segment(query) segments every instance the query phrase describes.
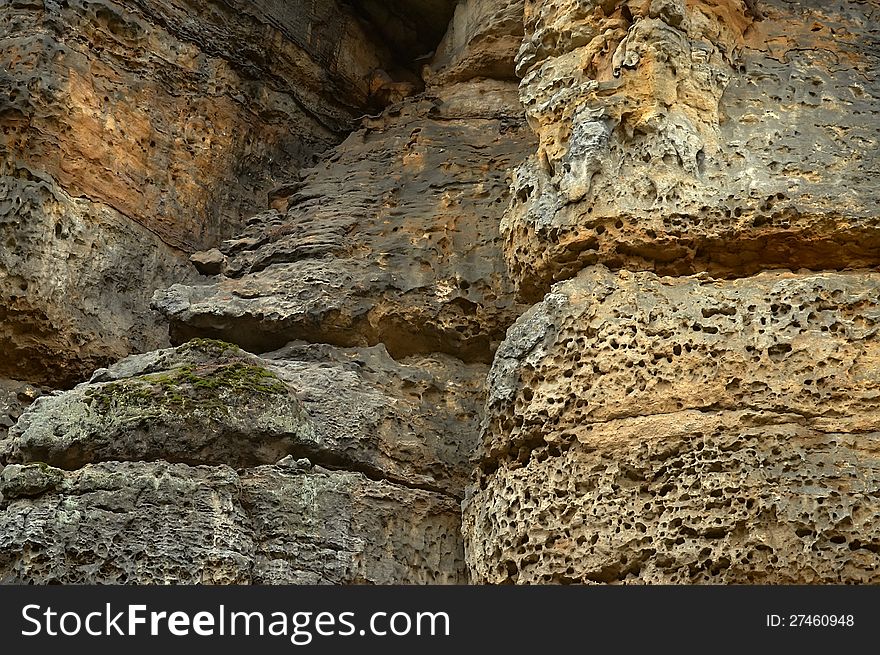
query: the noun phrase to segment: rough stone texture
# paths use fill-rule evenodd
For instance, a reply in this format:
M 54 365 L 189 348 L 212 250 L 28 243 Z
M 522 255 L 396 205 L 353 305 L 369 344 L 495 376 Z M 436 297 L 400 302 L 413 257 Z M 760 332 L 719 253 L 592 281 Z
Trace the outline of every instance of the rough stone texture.
M 512 327 L 491 368 L 479 478 L 465 504 L 465 531 L 468 563 L 478 582 L 821 583 L 880 582 L 880 543 L 876 538 L 880 509 L 880 273 L 774 273 L 718 282 L 706 276 L 673 278 L 594 267 L 557 286 Z
M 75 471 L 63 471 L 40 464 L 7 466 L 0 474 L 0 583 L 51 583 L 224 584 L 461 583 L 465 578 L 458 524 L 458 502 L 427 492 L 370 480 L 356 473 L 274 466 L 257 467 L 238 474 L 227 466 L 208 467 L 160 462 L 117 462 L 88 465 Z
M 38 461 L 69 470 L 107 460 L 165 461 L 243 467 L 275 463 L 289 456 L 396 481 L 462 498 L 470 469 L 469 457 L 477 443 L 487 366 L 467 363 L 442 355 L 422 356 L 395 362 L 381 346 L 363 349 L 342 349 L 316 344 L 291 345 L 264 358 L 253 356 L 228 343 L 201 339 L 170 349 L 132 356 L 94 374 L 92 380 L 66 392 L 38 399 L 0 442 L 0 464 Z M 23 398 L 40 392 L 24 386 L 12 388 Z M 9 408 L 18 417 L 22 408 Z
M 153 290 L 190 279 L 184 252 L 210 247 L 242 225 L 243 218 L 265 207 L 266 192 L 326 148 L 339 142 L 370 101 L 369 78 L 372 70 L 391 61 L 387 47 L 372 40 L 368 28 L 333 2 L 166 0 L 3 0 L 0 4 L 0 245 L 0 348 L 12 355 L 0 359 L 0 375 L 68 386 L 95 368 L 131 352 L 167 346 L 166 330 L 147 309 Z
M 0 582 L 208 582 L 777 583 L 880 582 L 880 341 L 880 241 L 877 228 L 877 2 L 753 0 L 367 0 L 363 2 L 159 0 L 0 1 L 0 229 L 0 376 L 68 384 L 99 365 L 89 383 L 47 397 L 11 381 L 0 387 Z M 188 345 L 108 361 L 165 345 L 165 329 L 147 311 L 147 299 L 170 320 L 170 341 Z
M 423 356 L 398 364 L 380 347 L 357 351 L 312 344 L 292 344 L 263 360 L 228 343 L 201 339 L 176 348 L 135 355 L 94 373 L 92 380 L 69 391 L 36 398 L 0 446 L 0 582 L 199 583 L 448 583 L 465 581 L 459 506 L 479 421 L 485 365 L 467 365 L 446 356 Z
M 220 2 L 193 0 L 176 3 L 165 0 L 11 1 L 4 10 L 0 25 L 5 73 L 0 85 L 9 94 L 0 112 L 11 162 L 6 175 L 21 167 L 50 175 L 68 192 L 109 206 L 158 234 L 168 244 L 192 251 L 230 234 L 241 220 L 264 206 L 265 193 L 285 175 L 336 142 L 367 100 L 369 73 L 389 59 L 359 25 L 332 0 L 319 3 L 271 0 Z
M 422 72 L 426 82 L 435 85 L 467 80 L 478 77 L 486 77 L 500 80 L 515 79 L 514 59 L 523 39 L 523 0 L 504 2 L 497 0 L 465 0 L 457 4 L 453 19 L 430 64 Z
M 847 583 L 880 581 L 880 545 L 875 537 L 880 516 L 880 290 L 877 271 L 813 273 L 805 269 L 857 269 L 878 264 L 877 161 L 876 4 L 870 3 L 671 1 L 606 3 L 539 0 L 525 2 L 525 39 L 517 57 L 521 99 L 539 148 L 515 173 L 512 200 L 501 227 L 520 299 L 539 301 L 508 331 L 491 368 L 478 472 L 463 506 L 466 558 L 474 581 L 496 583 Z M 700 271 L 699 277 L 660 278 L 643 270 L 678 276 Z
M 426 491 L 370 480 L 350 472 L 331 472 L 319 469 L 307 476 L 294 477 L 271 466 L 249 470 L 243 478 L 243 504 L 253 517 L 259 545 L 255 551 L 254 582 L 279 584 L 353 583 L 398 584 L 460 584 L 467 581 L 460 527 L 460 503 L 455 499 Z
M 107 206 L 69 195 L 48 177 L 27 175 L 20 178 L 0 177 L 0 298 L 0 374 L 56 386 L 67 386 L 80 380 L 93 370 L 131 352 L 168 345 L 167 328 L 148 307 L 152 292 L 172 280 L 199 278 L 184 259 L 164 245 L 156 235 Z
M 81 71 L 82 94 L 107 84 L 145 93 L 107 94 L 114 125 L 89 123 L 21 121 L 9 147 L 56 171 L 21 165 L 18 170 L 85 212 L 101 212 L 137 233 L 121 239 L 149 282 L 140 281 L 128 262 L 118 267 L 120 284 L 148 293 L 168 278 L 181 284 L 156 295 L 155 305 L 172 318 L 172 341 L 220 336 L 267 355 L 259 358 L 227 343 L 202 339 L 108 363 L 132 350 L 150 350 L 164 340 L 135 339 L 147 323 L 142 296 L 124 298 L 136 317 L 123 333 L 132 340 L 94 354 L 81 346 L 65 380 L 99 366 L 89 381 L 32 404 L 0 444 L 0 580 L 7 582 L 465 583 L 460 507 L 479 430 L 487 365 L 505 329 L 523 309 L 513 301 L 497 230 L 514 165 L 533 149 L 511 77 L 514 46 L 523 31 L 516 10 L 481 2 L 468 7 L 441 55 L 431 53 L 453 13 L 451 0 L 369 1 L 348 7 L 362 24 L 379 28 L 365 37 L 338 27 L 332 3 L 180 4 L 132 0 L 110 17 L 112 37 L 101 32 L 109 2 L 71 6 L 44 42 L 80 31 L 84 37 L 62 51 L 75 63 L 78 46 L 105 38 L 104 52 L 82 54 L 96 71 Z M 34 262 L 28 290 L 56 293 L 52 319 L 58 343 L 20 323 L 7 330 L 21 342 L 20 368 L 35 371 L 24 346 L 60 354 L 76 330 L 112 346 L 115 325 L 83 324 L 64 303 L 89 303 L 92 284 L 75 293 L 59 272 L 51 283 L 31 238 L 18 240 L 19 261 Z M 174 158 L 159 161 L 149 153 L 193 145 L 197 153 L 214 158 L 183 171 L 222 213 L 219 230 L 187 211 L 171 178 Z M 275 142 L 264 135 L 247 141 L 265 160 L 219 142 L 203 153 L 198 138 L 244 140 L 266 120 L 291 140 L 304 139 L 299 159 L 266 153 Z M 397 103 L 377 116 L 364 116 L 361 127 L 313 169 L 296 171 L 302 159 L 338 133 L 355 108 L 380 109 L 390 101 Z M 240 180 L 222 168 L 228 156 L 267 210 L 252 217 L 237 237 L 210 248 L 245 208 Z M 152 127 L 164 121 L 138 165 L 157 173 L 148 185 L 131 171 L 121 131 Z M 66 239 L 67 223 L 36 206 L 31 224 Z M 340 32 L 354 62 L 322 50 L 323 29 Z M 328 20 L 292 30 L 288 18 L 301 18 L 307 4 L 324 11 Z M 119 151 L 119 179 L 86 179 Z M 264 59 L 248 44 L 267 41 L 252 30 L 279 31 Z M 175 139 L 181 121 L 202 116 L 192 141 Z M 46 312 L 22 286 L 19 314 Z M 142 194 L 135 211 L 112 203 L 134 187 Z M 26 105 L 73 97 L 66 91 L 25 96 Z M 170 268 L 157 274 L 147 253 L 169 254 Z M 412 73 L 430 60 L 429 91 L 415 98 L 425 84 Z M 77 165 L 69 170 L 46 155 L 51 145 Z M 180 106 L 182 96 L 194 107 L 167 117 L 163 108 Z M 226 85 L 205 94 L 199 76 Z M 16 11 L 34 21 L 44 16 L 16 4 Z M 143 146 L 146 136 L 136 131 L 125 143 Z M 95 229 L 69 242 L 90 245 Z M 21 222 L 10 192 L 10 223 Z M 80 152 L 94 140 L 101 152 Z M 74 183 L 98 185 L 81 193 Z M 174 65 L 161 76 L 162 58 Z M 150 196 L 154 181 L 164 197 Z M 182 20 L 187 7 L 197 20 Z M 96 303 L 95 318 L 108 313 Z
M 11 430 L 5 443 L 0 442 L 0 458 L 12 463 L 40 461 L 59 468 L 75 469 L 89 463 L 111 460 L 163 460 L 193 464 L 227 464 L 240 467 L 275 462 L 294 450 L 309 451 L 316 447 L 314 431 L 294 391 L 257 358 L 223 342 L 195 341 L 176 349 L 132 357 L 113 368 L 98 370 L 91 381 L 63 394 L 38 398 Z
M 8 431 L 16 422 L 27 406 L 43 394 L 46 390 L 28 383 L 15 380 L 0 379 L 0 442 L 5 439 Z
M 369 346 L 382 342 L 396 359 L 418 353 L 446 352 L 468 361 L 488 362 L 504 331 L 521 310 L 512 299 L 512 289 L 499 251 L 498 221 L 507 198 L 510 180 L 506 172 L 533 147 L 527 136 L 513 84 L 488 78 L 434 88 L 365 122 L 321 164 L 288 187 L 285 214 L 275 210 L 253 217 L 246 232 L 220 246 L 227 259 L 224 278 L 207 285 L 178 284 L 155 295 L 153 305 L 171 320 L 174 342 L 205 334 L 233 342 L 255 352 L 271 350 L 295 339 L 349 346 Z
M 516 170 L 513 199 L 502 224 L 510 267 L 522 298 L 539 301 L 552 282 L 570 277 L 583 267 L 594 263 L 678 275 L 705 270 L 717 276 L 742 276 L 773 268 L 814 269 L 873 266 L 880 262 L 880 225 L 877 218 L 878 97 L 877 6 L 871 2 L 762 1 L 760 22 L 740 0 L 644 2 L 575 2 L 567 0 L 526 1 L 525 40 L 517 58 L 522 103 L 539 141 L 537 152 Z
M 470 475 L 470 457 L 477 445 L 484 400 L 484 383 L 488 368 L 481 364 L 466 364 L 454 358 L 440 354 L 413 356 L 397 362 L 390 357 L 384 347 L 342 349 L 319 344 L 292 344 L 279 351 L 265 355 L 267 366 L 296 390 L 315 432 L 315 439 L 327 464 L 333 464 L 429 489 L 435 489 L 461 498 Z

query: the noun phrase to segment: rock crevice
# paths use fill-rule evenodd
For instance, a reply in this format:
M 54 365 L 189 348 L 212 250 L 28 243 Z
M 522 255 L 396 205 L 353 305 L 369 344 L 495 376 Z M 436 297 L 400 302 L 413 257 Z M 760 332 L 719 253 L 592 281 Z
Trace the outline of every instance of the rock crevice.
M 0 579 L 6 582 L 459 583 L 467 581 L 459 517 L 482 413 L 484 382 L 493 351 L 523 307 L 514 302 L 496 232 L 510 184 L 507 172 L 532 148 L 508 66 L 523 28 L 516 12 L 477 2 L 461 8 L 440 53 L 420 62 L 381 62 L 381 48 L 341 70 L 321 59 L 320 42 L 301 43 L 301 31 L 287 36 L 310 57 L 312 78 L 294 78 L 266 54 L 227 50 L 228 40 L 206 47 L 206 56 L 227 58 L 249 85 L 293 86 L 297 107 L 324 77 L 340 80 L 345 93 L 333 98 L 331 86 L 311 96 L 326 116 L 347 103 L 369 113 L 358 128 L 318 161 L 300 168 L 278 161 L 288 177 L 268 193 L 269 208 L 244 221 L 244 226 L 190 258 L 204 278 L 189 270 L 155 293 L 152 305 L 170 319 L 172 347 L 105 363 L 85 383 L 35 401 L 0 443 L 2 511 Z M 158 23 L 192 43 L 206 30 L 232 34 L 255 21 L 283 31 L 286 19 L 299 19 L 298 8 L 259 2 L 241 16 L 221 14 L 196 25 L 183 24 L 160 3 L 137 2 L 138 11 L 167 17 Z M 451 15 L 452 3 L 362 4 L 357 30 L 385 15 L 385 30 L 437 30 L 418 17 L 423 5 Z M 427 90 L 412 80 L 413 64 L 422 63 Z M 486 15 L 505 17 L 494 28 L 475 19 Z M 399 42 L 392 50 L 414 54 L 413 43 Z M 370 74 L 345 80 L 359 66 Z M 344 49 L 352 32 L 334 45 Z M 391 105 L 375 114 L 377 102 Z

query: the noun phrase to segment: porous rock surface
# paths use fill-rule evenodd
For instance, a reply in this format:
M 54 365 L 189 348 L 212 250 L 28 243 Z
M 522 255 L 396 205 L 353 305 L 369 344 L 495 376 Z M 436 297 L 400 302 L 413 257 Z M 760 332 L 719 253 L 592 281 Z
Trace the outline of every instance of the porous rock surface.
M 243 466 L 276 462 L 295 447 L 306 448 L 314 442 L 314 432 L 294 391 L 257 358 L 223 342 L 193 342 L 174 350 L 159 351 L 143 356 L 134 356 L 108 369 L 99 369 L 91 381 L 65 393 L 40 397 L 9 432 L 1 455 L 7 462 L 42 462 L 59 468 L 76 469 L 88 463 L 112 460 L 164 460 L 197 464 L 225 464 Z
M 876 185 L 877 97 L 876 6 L 872 3 L 698 1 L 604 2 L 526 1 L 523 40 L 516 62 L 521 99 L 539 147 L 515 170 L 512 199 L 500 228 L 519 300 L 536 302 L 508 332 L 493 361 L 475 480 L 463 505 L 466 557 L 473 581 L 487 583 L 868 583 L 880 581 L 880 546 L 875 538 L 880 511 L 880 404 Z
M 459 505 L 479 420 L 480 387 L 473 381 L 487 372 L 442 356 L 397 364 L 381 347 L 354 352 L 310 344 L 293 345 L 262 359 L 223 342 L 197 339 L 178 348 L 128 357 L 68 392 L 38 397 L 0 444 L 0 461 L 5 462 L 0 487 L 5 512 L 0 529 L 0 580 L 11 582 L 128 582 L 321 583 L 464 582 Z M 98 549 L 99 561 L 90 560 L 89 544 Z
M 378 71 L 369 51 L 348 68 L 332 65 L 314 53 L 323 32 L 304 45 L 299 31 L 288 35 L 316 76 L 303 80 L 291 71 L 248 66 L 250 91 L 268 80 L 300 96 L 320 89 L 307 111 L 296 105 L 298 128 L 283 116 L 287 138 L 327 136 L 307 123 L 319 113 L 334 135 L 349 107 L 388 109 L 362 119 L 362 125 L 315 167 L 297 172 L 297 162 L 277 161 L 277 170 L 254 160 L 239 162 L 251 174 L 283 170 L 289 179 L 267 193 L 268 209 L 247 220 L 246 228 L 212 249 L 212 238 L 180 245 L 206 247 L 189 258 L 203 279 L 186 267 L 169 275 L 179 284 L 157 294 L 153 305 L 171 318 L 171 338 L 181 346 L 132 355 L 113 364 L 95 359 L 89 381 L 35 402 L 0 443 L 3 509 L 0 579 L 9 582 L 220 582 L 445 583 L 466 581 L 459 512 L 478 436 L 488 362 L 504 331 L 523 309 L 514 302 L 501 253 L 497 228 L 509 188 L 508 170 L 534 147 L 519 106 L 512 72 L 513 43 L 522 32 L 521 15 L 481 2 L 479 14 L 504 17 L 496 27 L 472 19 L 458 24 L 440 56 L 421 57 L 430 88 L 415 99 L 422 83 L 393 68 Z M 368 46 L 384 42 L 395 54 L 424 55 L 407 35 L 431 34 L 439 42 L 455 3 L 426 0 L 349 6 L 360 25 L 386 18 Z M 195 36 L 271 16 L 272 30 L 302 9 L 259 3 L 238 15 L 211 16 L 189 28 Z M 200 171 L 218 190 L 234 193 L 236 180 Z M 126 238 L 155 253 L 151 224 L 143 235 Z M 178 11 L 177 5 L 137 3 L 148 14 Z M 492 54 L 491 41 L 506 40 L 506 55 Z M 260 358 L 231 344 L 204 337 L 222 337 L 264 355 Z M 184 235 L 188 226 L 176 221 L 171 227 Z M 315 87 L 331 78 L 343 86 Z M 247 47 L 234 60 L 257 55 Z M 235 132 L 236 140 L 260 121 Z M 277 67 L 277 56 L 260 63 Z
M 157 461 L 90 464 L 71 472 L 41 464 L 9 465 L 0 474 L 0 583 L 201 584 L 231 584 L 454 583 L 463 581 L 465 574 L 458 527 L 458 504 L 446 497 L 368 479 L 360 474 L 319 468 L 260 466 L 238 472 L 226 465 L 207 467 Z
M 802 274 L 775 272 L 725 282 L 702 277 L 672 278 L 594 267 L 557 286 L 510 329 L 490 372 L 479 478 L 465 504 L 465 534 L 472 574 L 482 582 L 807 583 L 876 582 L 880 579 L 880 548 L 874 528 L 880 518 L 880 333 L 880 274 L 873 272 Z
M 179 284 L 157 292 L 152 305 L 170 319 L 172 340 L 182 341 L 197 335 L 211 335 L 256 351 L 272 350 L 295 338 L 355 347 L 383 343 L 394 357 L 442 351 L 466 360 L 488 362 L 508 326 L 522 310 L 513 299 L 512 287 L 502 260 L 497 225 L 509 191 L 508 169 L 533 147 L 517 104 L 514 83 L 483 79 L 434 88 L 370 120 L 335 150 L 325 163 L 303 173 L 303 180 L 288 186 L 282 212 L 275 209 L 254 218 L 246 231 L 219 246 L 227 258 L 224 274 L 207 284 Z
M 596 2 L 526 1 L 525 38 L 517 59 L 522 104 L 539 141 L 537 151 L 516 170 L 513 200 L 502 225 L 509 264 L 522 297 L 537 302 L 553 283 L 595 263 L 675 275 L 706 271 L 718 276 L 748 275 L 775 267 L 815 269 L 869 266 L 880 264 L 880 224 L 877 217 L 877 145 L 880 134 L 877 105 L 880 89 L 876 76 L 877 7 L 871 3 L 759 1 L 761 20 L 740 0 L 686 2 L 679 0 Z
M 0 348 L 10 354 L 0 360 L 0 375 L 67 386 L 121 356 L 167 345 L 167 329 L 146 306 L 153 290 L 190 279 L 187 255 L 211 247 L 243 225 L 244 219 L 265 206 L 265 194 L 323 150 L 339 142 L 370 101 L 370 73 L 392 61 L 387 44 L 376 40 L 366 24 L 332 0 L 319 2 L 168 0 L 6 0 L 0 4 L 0 280 Z
M 14 426 L 21 414 L 30 404 L 44 393 L 44 389 L 25 382 L 7 379 L 0 379 L 0 441 L 4 440 L 10 427 Z
M 880 245 L 877 234 L 877 3 L 770 0 L 397 0 L 350 2 L 103 0 L 76 2 L 0 0 L 0 90 L 11 89 L 0 108 L 0 230 L 0 356 L 0 431 L 0 582 L 441 583 L 877 583 L 880 579 L 880 440 Z
M 165 245 L 158 236 L 108 206 L 69 194 L 48 176 L 23 172 L 18 176 L 0 176 L 0 293 L 3 300 L 0 311 L 0 375 L 51 386 L 68 386 L 88 376 L 92 371 L 134 351 L 142 351 L 168 344 L 167 328 L 148 307 L 153 291 L 174 279 L 194 280 L 199 278 L 183 257 Z

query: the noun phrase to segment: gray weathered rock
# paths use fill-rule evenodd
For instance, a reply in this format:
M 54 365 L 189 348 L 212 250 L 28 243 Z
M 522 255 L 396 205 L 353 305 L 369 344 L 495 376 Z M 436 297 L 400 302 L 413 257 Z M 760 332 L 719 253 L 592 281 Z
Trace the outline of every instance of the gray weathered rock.
M 44 462 L 56 467 L 75 469 L 90 463 L 111 460 L 163 460 L 193 464 L 226 464 L 238 466 L 273 463 L 291 451 L 316 449 L 315 433 L 293 389 L 267 368 L 260 359 L 222 342 L 195 341 L 176 349 L 160 351 L 148 357 L 133 356 L 119 368 L 134 368 L 118 378 L 111 367 L 103 377 L 111 381 L 85 383 L 64 394 L 39 398 L 18 421 L 0 447 L 7 462 Z
M 445 355 L 418 356 L 396 363 L 383 347 L 344 349 L 314 344 L 292 344 L 261 359 L 228 343 L 200 339 L 172 349 L 131 356 L 95 373 L 91 381 L 61 394 L 39 398 L 0 442 L 0 460 L 11 463 L 42 462 L 69 470 L 100 461 L 165 461 L 241 467 L 276 463 L 286 456 L 307 457 L 320 464 L 364 472 L 374 478 L 384 478 L 461 497 L 470 471 L 469 457 L 475 448 L 483 402 L 482 386 L 488 368 L 481 364 L 466 364 Z
M 292 344 L 277 352 L 266 354 L 266 365 L 295 390 L 315 432 L 315 439 L 326 462 L 359 470 L 462 497 L 471 471 L 470 458 L 477 444 L 484 401 L 484 383 L 488 367 L 481 364 L 465 364 L 454 358 L 440 354 L 414 356 L 398 362 L 390 357 L 384 347 L 342 349 L 318 344 Z
M 95 374 L 92 381 L 60 394 L 36 399 L 0 446 L 6 466 L 0 473 L 0 580 L 7 582 L 433 583 L 465 582 L 459 504 L 479 416 L 484 365 L 466 365 L 447 357 L 422 357 L 398 364 L 381 348 L 345 350 L 311 344 L 291 345 L 264 360 L 223 342 L 198 340 L 174 348 L 129 357 Z
M 14 425 L 22 413 L 32 402 L 45 393 L 47 389 L 16 380 L 0 379 L 0 441 L 5 439 L 8 429 Z M 2 459 L 0 459 L 0 465 L 2 465 Z
M 201 275 L 211 276 L 218 275 L 222 273 L 226 259 L 222 252 L 215 248 L 205 251 L 199 251 L 194 253 L 190 256 L 190 260 Z
M 368 77 L 375 68 L 391 66 L 394 45 L 336 1 L 233 0 L 228 2 L 148 0 L 36 0 L 4 3 L 0 17 L 0 252 L 0 353 L 0 375 L 66 387 L 85 378 L 91 370 L 127 354 L 168 346 L 167 330 L 147 308 L 155 289 L 196 280 L 186 260 L 188 253 L 212 247 L 242 226 L 244 218 L 265 207 L 266 192 L 342 139 L 371 102 Z M 452 9 L 440 7 L 433 17 Z
M 876 117 L 880 86 L 871 71 L 878 29 L 866 4 L 845 2 L 761 2 L 767 20 L 756 21 L 739 1 L 685 3 L 639 1 L 612 3 L 533 0 L 526 3 L 526 37 L 518 58 L 521 99 L 539 142 L 536 153 L 516 169 L 511 203 L 502 226 L 511 272 L 523 297 L 536 303 L 552 284 L 592 264 L 678 275 L 706 270 L 717 276 L 746 275 L 773 268 L 812 269 L 876 266 L 880 261 L 880 223 L 877 218 L 878 186 L 874 183 L 880 127 Z
M 457 502 L 429 492 L 369 480 L 359 474 L 318 469 L 306 473 L 272 466 L 256 467 L 239 474 L 227 466 L 208 467 L 160 462 L 111 462 L 87 465 L 75 471 L 63 471 L 42 465 L 8 466 L 0 475 L 0 583 L 226 584 L 459 583 L 465 581 Z

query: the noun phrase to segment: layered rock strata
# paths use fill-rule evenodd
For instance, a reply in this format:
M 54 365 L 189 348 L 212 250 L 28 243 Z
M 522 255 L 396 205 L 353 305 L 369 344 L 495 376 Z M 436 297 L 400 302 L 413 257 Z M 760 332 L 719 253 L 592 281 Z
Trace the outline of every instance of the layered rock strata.
M 597 266 L 558 286 L 516 323 L 498 352 L 490 375 L 479 478 L 465 504 L 465 531 L 470 568 L 478 582 L 807 583 L 877 582 L 880 578 L 880 548 L 874 527 L 880 519 L 880 338 L 880 274 L 873 272 L 797 274 L 780 271 L 726 282 L 702 277 L 669 278 L 647 273 L 612 272 Z
M 876 199 L 877 83 L 874 75 L 876 31 L 868 4 L 842 2 L 761 2 L 761 21 L 740 1 L 571 2 L 538 0 L 526 3 L 526 37 L 517 59 L 522 103 L 540 144 L 536 152 L 516 170 L 514 201 L 502 224 L 510 267 L 522 296 L 537 302 L 553 283 L 595 263 L 674 276 L 702 271 L 723 277 L 747 275 L 773 268 L 814 269 L 874 266 L 880 262 Z
M 321 467 L 261 466 L 238 471 L 224 465 L 211 467 L 157 461 L 90 464 L 71 472 L 39 464 L 7 466 L 0 474 L 0 492 L 3 496 L 0 518 L 0 581 L 5 583 L 208 584 L 454 583 L 463 580 L 457 503 L 417 489 L 405 489 L 353 473 L 329 471 Z
M 180 347 L 131 357 L 95 373 L 92 380 L 68 392 L 39 398 L 0 443 L 0 458 L 7 463 L 0 476 L 3 511 L 0 526 L 0 580 L 5 582 L 256 583 L 449 583 L 465 581 L 459 512 L 466 458 L 474 446 L 480 395 L 475 372 L 449 358 L 424 358 L 397 364 L 380 347 L 363 351 L 340 351 L 312 345 L 291 346 L 269 358 L 259 358 L 222 341 L 196 340 Z
M 460 527 L 460 503 L 470 476 L 479 429 L 488 364 L 506 329 L 521 311 L 505 271 L 497 225 L 508 202 L 509 170 L 534 147 L 519 106 L 511 66 L 498 68 L 499 56 L 510 63 L 523 26 L 509 10 L 499 27 L 461 20 L 439 56 L 424 65 L 430 88 L 412 98 L 419 88 L 386 72 L 371 77 L 371 92 L 396 101 L 388 110 L 362 118 L 362 126 L 317 164 L 269 193 L 269 209 L 249 219 L 243 232 L 190 259 L 205 278 L 181 276 L 178 284 L 156 294 L 153 304 L 171 319 L 171 338 L 181 346 L 129 357 L 95 371 L 88 383 L 36 401 L 1 442 L 3 520 L 0 577 L 5 582 L 452 583 L 467 581 Z M 203 337 L 223 337 L 263 356 Z M 508 44 L 504 56 L 493 50 L 499 40 Z M 365 2 L 363 16 L 380 9 Z M 486 2 L 471 8 L 485 13 Z
M 63 385 L 78 381 L 97 367 L 125 355 L 167 345 L 166 329 L 147 308 L 153 290 L 190 279 L 187 253 L 213 246 L 242 226 L 243 219 L 264 207 L 267 192 L 322 151 L 339 142 L 370 103 L 370 77 L 375 68 L 390 67 L 391 53 L 358 19 L 333 2 L 245 2 L 106 0 L 91 1 L 11 0 L 4 2 L 0 24 L 0 289 L 5 302 L 0 314 L 1 375 Z
M 170 318 L 172 339 L 180 341 L 202 334 L 234 342 L 257 352 L 274 349 L 295 338 L 344 346 L 371 346 L 382 342 L 394 357 L 443 351 L 468 361 L 489 362 L 505 330 L 520 312 L 501 255 L 497 224 L 508 199 L 510 180 L 507 171 L 533 147 L 516 103 L 515 85 L 504 81 L 477 79 L 433 88 L 375 118 L 369 118 L 319 166 L 307 171 L 276 198 L 277 208 L 253 218 L 246 231 L 221 245 L 223 273 L 208 284 L 178 284 L 155 295 L 153 306 Z
M 196 19 L 184 20 L 184 6 L 157 1 L 61 3 L 13 1 L 4 17 L 10 111 L 0 110 L 6 158 L 0 208 L 7 241 L 0 344 L 11 353 L 0 374 L 34 382 L 90 379 L 63 393 L 8 380 L 0 391 L 0 580 L 9 582 L 442 583 L 875 583 L 879 581 L 880 385 L 877 165 L 876 7 L 872 3 L 705 0 L 588 1 L 406 0 L 355 3 L 185 3 Z M 174 157 L 141 156 L 137 176 L 126 153 L 146 115 L 160 122 L 155 148 Z M 90 94 L 114 88 L 99 131 Z M 149 299 L 170 325 L 171 349 L 163 346 L 166 325 L 146 318 Z M 34 69 L 77 84 L 37 85 Z M 116 175 L 86 175 L 105 170 L 110 152 L 120 152 Z M 133 188 L 144 190 L 142 204 L 116 202 Z M 217 210 L 206 223 L 185 204 Z M 149 171 L 168 193 L 150 196 Z M 54 110 L 74 97 L 81 113 Z M 195 110 L 170 115 L 183 96 Z M 153 351 L 108 363 L 133 349 Z
M 876 59 L 870 6 L 850 3 L 631 2 L 583 3 L 546 0 L 526 3 L 525 38 L 517 59 L 521 97 L 539 147 L 516 171 L 513 198 L 502 225 L 508 261 L 521 299 L 539 300 L 509 331 L 493 362 L 477 479 L 464 505 L 464 528 L 468 565 L 475 581 L 497 583 L 876 583 L 880 577 L 880 550 L 873 535 L 880 511 L 877 319 L 880 279 L 875 269 L 879 255 L 876 204 L 877 81 L 869 71 Z

